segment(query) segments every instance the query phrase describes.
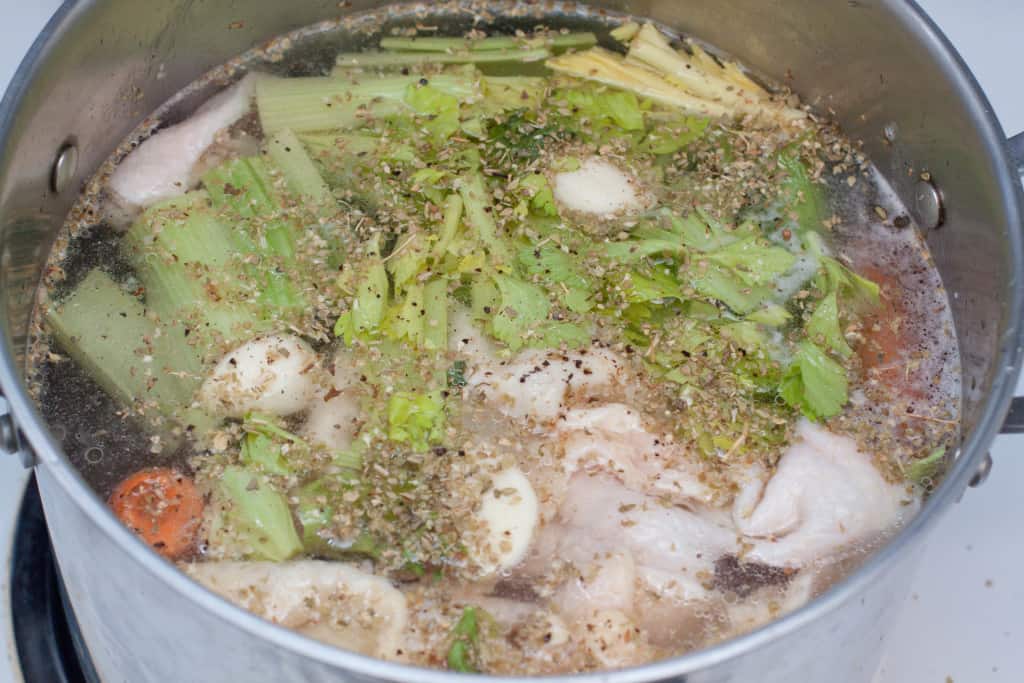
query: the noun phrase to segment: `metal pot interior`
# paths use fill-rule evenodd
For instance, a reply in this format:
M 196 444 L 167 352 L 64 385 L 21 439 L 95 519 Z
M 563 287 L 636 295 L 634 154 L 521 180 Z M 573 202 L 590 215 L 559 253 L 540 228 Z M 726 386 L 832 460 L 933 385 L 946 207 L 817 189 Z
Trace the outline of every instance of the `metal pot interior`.
M 926 519 L 958 496 L 995 431 L 1005 408 L 1019 359 L 1022 298 L 1021 191 L 1003 149 L 1003 136 L 978 88 L 946 41 L 912 4 L 891 0 L 848 2 L 731 0 L 727 5 L 713 0 L 615 0 L 586 6 L 560 2 L 482 3 L 494 12 L 517 8 L 565 25 L 604 20 L 608 13 L 634 13 L 714 44 L 771 79 L 788 84 L 822 112 L 832 112 L 851 138 L 863 140 L 865 152 L 886 175 L 902 201 L 913 209 L 917 182 L 925 172 L 942 192 L 944 223 L 925 238 L 951 298 L 963 367 L 964 448 L 957 465 L 921 515 Z M 280 34 L 343 15 L 357 17 L 384 4 L 368 0 L 225 3 L 108 1 L 68 3 L 59 11 L 22 65 L 0 109 L 0 316 L 6 338 L 0 368 L 3 390 L 38 458 L 92 514 L 103 515 L 102 503 L 74 476 L 27 395 L 22 381 L 24 353 L 37 283 L 56 234 L 83 184 L 141 120 L 198 76 Z M 280 71 L 312 71 L 324 65 L 341 45 L 337 33 L 312 33 L 285 63 L 265 65 Z M 409 23 L 442 13 L 458 16 L 468 27 L 476 7 L 466 2 L 408 4 L 390 21 Z M 76 144 L 80 156 L 72 181 L 58 193 L 52 186 L 51 169 L 57 152 L 66 144 Z M 205 88 L 175 100 L 166 113 L 170 120 L 184 116 L 204 98 Z M 529 17 L 520 26 L 538 23 Z

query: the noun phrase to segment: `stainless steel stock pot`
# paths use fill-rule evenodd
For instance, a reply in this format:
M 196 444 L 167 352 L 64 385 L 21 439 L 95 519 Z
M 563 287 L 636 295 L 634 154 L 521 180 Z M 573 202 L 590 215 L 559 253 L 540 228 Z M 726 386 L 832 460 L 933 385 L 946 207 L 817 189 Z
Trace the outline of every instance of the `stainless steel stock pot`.
M 24 388 L 24 348 L 34 294 L 48 250 L 82 184 L 144 116 L 202 73 L 285 31 L 385 5 L 371 0 L 85 0 L 66 2 L 38 38 L 12 82 L 0 109 L 0 383 L 0 447 L 35 467 L 55 552 L 88 649 L 102 681 L 149 682 L 417 681 L 465 683 L 473 677 L 386 663 L 332 648 L 260 620 L 200 588 L 122 527 L 69 463 Z M 594 11 L 635 13 L 705 39 L 770 77 L 787 82 L 811 104 L 834 113 L 852 139 L 860 139 L 920 224 L 951 297 L 964 368 L 964 438 L 954 467 L 915 520 L 853 574 L 804 608 L 752 633 L 699 652 L 634 669 L 574 677 L 579 681 L 791 682 L 868 680 L 876 668 L 887 627 L 906 593 L 924 536 L 984 466 L 987 449 L 1006 415 L 1021 358 L 1024 263 L 1022 247 L 1022 195 L 1018 169 L 1024 150 L 1021 137 L 1007 142 L 984 95 L 949 42 L 910 0 L 616 0 L 592 3 Z M 584 4 L 538 0 L 522 3 L 539 12 L 578 13 Z M 422 8 L 437 11 L 440 3 L 423 3 Z

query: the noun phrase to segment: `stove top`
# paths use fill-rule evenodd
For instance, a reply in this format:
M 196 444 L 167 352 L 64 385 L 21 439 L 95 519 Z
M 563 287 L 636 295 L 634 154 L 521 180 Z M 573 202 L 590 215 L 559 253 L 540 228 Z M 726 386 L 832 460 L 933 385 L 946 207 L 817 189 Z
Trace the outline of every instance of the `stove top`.
M 17 518 L 11 551 L 11 579 L 9 585 L 13 635 L 17 655 L 25 683 L 100 683 L 81 638 L 79 629 L 65 591 L 51 548 L 38 489 L 33 478 L 25 490 Z

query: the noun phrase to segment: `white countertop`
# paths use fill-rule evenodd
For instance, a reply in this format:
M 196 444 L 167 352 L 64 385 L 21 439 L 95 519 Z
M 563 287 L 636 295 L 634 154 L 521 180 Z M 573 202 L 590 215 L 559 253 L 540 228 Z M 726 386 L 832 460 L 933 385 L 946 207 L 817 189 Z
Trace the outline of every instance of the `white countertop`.
M 908 597 L 898 625 L 888 637 L 885 654 L 874 683 L 1020 683 L 1024 678 L 1024 584 L 1020 570 L 1024 563 L 1024 537 L 1019 526 L 1024 520 L 1024 497 L 1019 490 L 1024 478 L 1024 437 L 999 437 L 992 449 L 994 469 L 987 483 L 977 490 L 969 490 L 960 504 L 944 518 L 930 540 L 912 595 Z M 1024 0 L 919 0 L 957 47 L 987 93 L 1005 129 L 1012 134 L 1024 130 L 1024 87 L 1020 78 L 1019 41 L 1024 22 Z M 0 88 L 5 86 L 37 32 L 60 3 L 56 0 L 7 0 L 0 32 Z M 0 557 L 6 557 L 12 523 L 26 476 L 19 464 L 0 460 Z M 3 652 L 10 654 L 9 621 L 6 614 L 7 576 L 0 574 L 0 640 L 4 641 Z M 21 683 L 16 666 L 0 657 L 0 683 Z M 1018 382 L 1017 393 L 1024 395 L 1024 381 Z

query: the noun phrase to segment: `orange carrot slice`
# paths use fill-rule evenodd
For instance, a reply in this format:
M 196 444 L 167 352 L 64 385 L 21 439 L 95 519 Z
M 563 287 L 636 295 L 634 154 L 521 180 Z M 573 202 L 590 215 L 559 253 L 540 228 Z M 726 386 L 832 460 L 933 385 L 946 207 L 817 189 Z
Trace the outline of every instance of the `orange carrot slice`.
M 180 557 L 194 548 L 204 506 L 203 501 L 192 480 L 184 474 L 170 468 L 151 468 L 134 473 L 119 484 L 110 497 L 108 503 L 118 518 L 144 541 L 166 558 L 173 559 Z

